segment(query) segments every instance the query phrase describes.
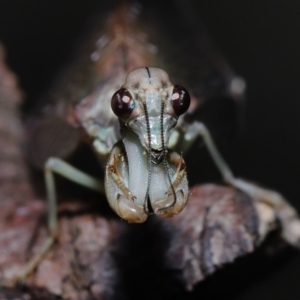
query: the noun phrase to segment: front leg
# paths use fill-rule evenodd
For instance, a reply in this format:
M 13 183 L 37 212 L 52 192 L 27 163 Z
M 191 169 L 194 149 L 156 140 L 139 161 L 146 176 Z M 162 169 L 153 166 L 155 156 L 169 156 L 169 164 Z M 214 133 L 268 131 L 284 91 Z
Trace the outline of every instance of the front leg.
M 188 200 L 189 193 L 186 172 L 186 166 L 181 154 L 180 156 L 176 151 L 169 151 L 167 158 L 167 162 L 170 168 L 174 173 L 171 186 L 170 186 L 165 194 L 166 198 L 156 201 L 152 204 L 154 212 L 160 217 L 169 218 L 181 212 L 184 208 Z M 160 167 L 156 166 L 158 168 Z
M 108 201 L 112 209 L 123 219 L 124 219 L 130 223 L 140 223 L 144 222 L 147 218 L 147 214 L 144 210 L 144 206 L 139 206 L 136 202 L 136 197 L 131 191 L 128 187 L 129 174 L 127 158 L 126 156 L 124 147 L 122 142 L 118 142 L 113 148 L 111 152 L 109 160 L 106 168 L 105 177 L 105 188 Z M 140 184 L 137 181 L 136 184 Z

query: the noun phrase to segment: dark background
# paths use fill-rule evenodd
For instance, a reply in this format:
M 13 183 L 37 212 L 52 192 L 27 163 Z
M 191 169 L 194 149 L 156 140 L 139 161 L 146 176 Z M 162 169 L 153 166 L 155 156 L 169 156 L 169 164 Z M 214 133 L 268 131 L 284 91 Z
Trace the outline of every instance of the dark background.
M 279 191 L 300 211 L 300 158 L 299 160 L 300 144 L 298 140 L 300 104 L 299 88 L 300 80 L 300 23 L 299 19 L 300 2 L 296 0 L 277 1 L 266 0 L 226 1 L 193 1 L 196 11 L 214 42 L 235 71 L 247 80 L 247 99 L 245 113 L 245 128 L 233 147 L 231 152 L 226 155 L 226 159 L 236 175 L 253 180 L 263 185 Z M 19 77 L 20 85 L 26 94 L 25 113 L 31 105 L 51 84 L 60 68 L 68 61 L 74 44 L 86 27 L 101 1 L 91 0 L 64 1 L 52 0 L 0 0 L 0 39 L 6 48 L 8 64 Z M 289 251 L 282 260 L 267 271 L 260 269 L 266 266 L 259 264 L 255 265 L 251 282 L 243 285 L 243 289 L 230 299 L 300 299 L 300 255 Z M 162 0 L 162 9 L 167 10 L 167 4 Z M 238 282 L 249 271 L 245 269 Z M 256 281 L 255 271 L 258 275 Z

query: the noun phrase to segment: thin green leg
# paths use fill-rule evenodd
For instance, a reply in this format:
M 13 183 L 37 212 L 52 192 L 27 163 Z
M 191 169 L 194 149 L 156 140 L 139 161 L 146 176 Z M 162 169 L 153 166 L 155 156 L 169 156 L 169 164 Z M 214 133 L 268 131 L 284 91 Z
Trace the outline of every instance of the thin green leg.
M 57 203 L 55 185 L 54 177 L 54 173 L 58 174 L 74 182 L 103 194 L 104 194 L 104 187 L 103 182 L 77 169 L 66 162 L 58 158 L 49 158 L 45 165 L 45 183 L 47 191 L 48 209 L 49 214 L 48 217 L 48 225 L 51 236 L 56 237 L 57 233 Z
M 274 191 L 262 188 L 244 180 L 235 178 L 231 170 L 218 151 L 207 128 L 201 122 L 194 122 L 188 129 L 185 134 L 186 145 L 189 146 L 198 136 L 202 137 L 211 156 L 222 176 L 225 182 L 245 193 L 250 196 L 255 203 L 261 203 L 267 205 L 271 211 L 271 215 L 274 214 L 279 221 L 281 226 L 281 236 L 289 243 L 300 248 L 300 220 L 296 211 L 281 194 Z
M 54 243 L 57 237 L 58 232 L 57 221 L 57 204 L 55 184 L 54 173 L 58 174 L 72 181 L 103 194 L 104 192 L 104 187 L 103 182 L 75 168 L 69 164 L 62 160 L 58 158 L 50 158 L 46 161 L 44 172 L 45 178 L 45 182 L 47 194 L 48 218 L 49 235 L 39 252 L 32 258 L 24 269 L 19 276 L 20 280 L 24 280 L 37 266 L 44 255 L 47 253 Z
M 217 148 L 213 140 L 209 131 L 204 124 L 199 122 L 195 122 L 190 126 L 185 134 L 185 141 L 189 144 L 193 142 L 198 136 L 201 136 L 213 160 L 216 165 L 222 176 L 224 181 L 229 184 L 233 184 L 232 183 L 234 179 L 234 176 L 230 168 L 221 155 L 217 149 Z

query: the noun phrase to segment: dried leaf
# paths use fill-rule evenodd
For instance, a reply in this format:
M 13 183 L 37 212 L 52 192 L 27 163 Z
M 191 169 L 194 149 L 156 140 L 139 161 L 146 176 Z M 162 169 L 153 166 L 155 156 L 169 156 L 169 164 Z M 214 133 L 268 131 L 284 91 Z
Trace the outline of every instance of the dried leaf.
M 264 203 L 261 198 L 252 197 L 236 189 L 227 187 L 209 184 L 196 187 L 192 190 L 189 202 L 184 211 L 170 220 L 163 221 L 164 230 L 166 230 L 169 241 L 165 255 L 168 268 L 177 270 L 181 275 L 181 279 L 188 290 L 193 289 L 193 286 L 215 272 L 224 265 L 232 262 L 239 257 L 254 251 L 272 230 L 282 228 L 283 234 L 292 223 L 295 231 L 287 230 L 293 237 L 293 241 L 300 241 L 299 220 L 298 215 L 293 215 L 293 224 L 289 218 L 281 218 L 279 213 L 272 205 Z M 290 211 L 292 208 L 286 202 L 283 209 Z M 286 238 L 287 242 L 292 242 Z M 299 245 L 294 243 L 295 246 Z

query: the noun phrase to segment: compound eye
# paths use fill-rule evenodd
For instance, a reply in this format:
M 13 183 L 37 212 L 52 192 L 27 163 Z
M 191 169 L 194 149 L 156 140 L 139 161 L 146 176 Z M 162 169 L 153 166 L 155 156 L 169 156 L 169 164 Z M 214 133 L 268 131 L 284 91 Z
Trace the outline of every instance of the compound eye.
M 190 96 L 187 90 L 184 88 L 178 85 L 174 85 L 173 91 L 171 99 L 171 104 L 173 108 L 176 115 L 179 116 L 185 113 L 188 109 L 190 105 Z
M 135 106 L 135 103 L 132 96 L 128 90 L 124 88 L 122 88 L 113 94 L 111 102 L 111 107 L 116 116 L 120 118 L 121 119 L 125 120 L 129 118 Z

